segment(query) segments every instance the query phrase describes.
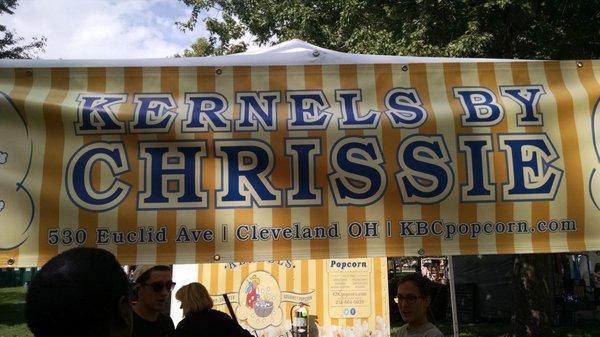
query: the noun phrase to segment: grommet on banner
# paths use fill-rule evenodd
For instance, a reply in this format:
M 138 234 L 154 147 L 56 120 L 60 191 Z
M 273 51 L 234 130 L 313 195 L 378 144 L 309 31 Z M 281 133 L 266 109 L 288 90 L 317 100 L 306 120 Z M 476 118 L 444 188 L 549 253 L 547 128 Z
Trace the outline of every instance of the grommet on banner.
M 32 69 L 28 69 L 25 71 L 25 75 L 28 76 L 32 76 L 33 72 Z
M 7 261 L 7 263 L 10 267 L 11 266 L 15 264 L 15 260 L 13 258 L 9 258 Z
M 419 249 L 418 251 L 418 255 L 423 256 L 425 254 L 425 250 L 423 249 Z
M 319 57 L 320 56 L 320 52 L 318 50 L 314 50 L 316 51 L 313 51 L 312 55 L 315 57 Z
M 214 260 L 217 261 L 218 261 L 222 258 L 221 257 L 219 254 L 215 254 L 214 256 Z
M 403 70 L 401 71 L 406 71 L 404 72 L 408 71 L 408 66 L 407 65 L 403 65 L 401 69 Z
M 583 68 L 583 63 L 581 61 L 577 61 L 577 67 L 581 68 L 582 66 Z
M 216 71 L 215 71 L 217 75 L 221 75 L 222 73 L 222 69 L 221 68 L 217 68 Z

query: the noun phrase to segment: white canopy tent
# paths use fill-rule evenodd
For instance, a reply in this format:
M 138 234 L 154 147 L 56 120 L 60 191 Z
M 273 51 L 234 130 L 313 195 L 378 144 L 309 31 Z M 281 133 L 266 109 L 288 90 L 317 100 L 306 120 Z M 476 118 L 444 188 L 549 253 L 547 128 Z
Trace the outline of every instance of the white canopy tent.
M 475 58 L 418 57 L 408 56 L 373 55 L 343 53 L 319 47 L 300 40 L 295 39 L 272 46 L 253 51 L 231 55 L 202 57 L 149 59 L 79 60 L 4 60 L 0 63 L 1 68 L 37 67 L 41 68 L 52 67 L 155 67 L 168 66 L 172 67 L 195 66 L 257 66 L 280 65 L 339 64 L 388 64 L 471 62 L 509 62 L 515 60 Z

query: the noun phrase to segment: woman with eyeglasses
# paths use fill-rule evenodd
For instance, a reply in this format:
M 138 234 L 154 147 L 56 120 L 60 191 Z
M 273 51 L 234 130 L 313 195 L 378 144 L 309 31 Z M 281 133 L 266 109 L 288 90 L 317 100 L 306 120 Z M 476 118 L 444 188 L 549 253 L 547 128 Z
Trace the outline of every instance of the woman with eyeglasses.
M 214 337 L 218 336 L 237 337 L 252 337 L 251 333 L 244 329 L 228 315 L 222 312 L 213 309 L 213 302 L 206 288 L 201 283 L 191 283 L 184 286 L 177 291 L 175 295 L 176 299 L 180 301 L 183 312 L 184 319 L 177 325 L 175 332 L 175 337 Z
M 419 274 L 413 273 L 402 277 L 399 281 L 395 300 L 398 306 L 401 315 L 406 324 L 401 327 L 396 337 L 444 337 L 440 330 L 434 325 L 428 321 L 427 313 L 431 302 L 431 283 L 427 278 Z

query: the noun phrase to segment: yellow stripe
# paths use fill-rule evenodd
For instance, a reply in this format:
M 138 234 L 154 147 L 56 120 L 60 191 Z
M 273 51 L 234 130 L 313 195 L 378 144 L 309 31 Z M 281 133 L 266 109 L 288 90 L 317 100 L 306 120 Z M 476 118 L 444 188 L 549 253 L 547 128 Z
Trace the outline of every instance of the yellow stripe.
M 501 97 L 499 92 L 495 74 L 494 63 L 483 63 L 478 65 L 478 70 L 480 86 L 484 87 L 493 92 L 496 97 Z M 514 220 L 514 210 L 511 202 L 503 201 L 501 195 L 502 191 L 501 188 L 497 188 L 495 213 L 496 221 L 508 222 Z M 493 159 L 495 182 L 507 182 L 507 177 L 506 159 L 504 153 L 499 151 L 493 151 Z M 505 233 L 496 235 L 497 254 L 507 254 L 515 252 L 514 238 L 514 234 L 510 233 Z M 508 132 L 507 118 L 505 117 L 502 121 L 491 128 L 493 139 L 497 139 L 498 134 Z
M 511 64 L 511 68 L 513 77 L 513 81 L 515 85 L 528 85 L 532 84 L 529 75 L 529 70 L 528 63 L 524 62 L 515 62 Z M 538 201 L 536 202 L 531 202 L 531 223 L 536 223 L 540 220 L 545 220 L 549 219 L 549 202 L 545 201 Z M 533 252 L 550 252 L 550 237 L 548 232 L 538 232 L 540 231 L 532 233 L 532 244 Z M 529 126 L 525 128 L 527 133 L 539 133 L 543 132 L 543 128 L 540 126 Z
M 281 100 L 277 105 L 277 118 L 278 122 L 277 131 L 270 134 L 271 145 L 277 158 L 272 177 L 274 186 L 286 188 L 291 187 L 291 177 L 289 159 L 284 155 L 285 151 L 285 139 L 288 134 L 286 130 L 287 129 L 286 122 L 288 118 L 288 111 L 285 96 L 285 92 L 287 89 L 287 70 L 285 66 L 273 66 L 269 68 L 269 90 L 282 92 Z M 280 228 L 290 226 L 292 222 L 291 217 L 291 209 L 286 207 L 274 208 L 272 211 L 272 219 L 273 227 Z M 273 258 L 276 260 L 292 259 L 292 243 L 288 240 L 273 240 Z M 286 199 L 285 194 L 282 194 L 282 199 Z
M 423 104 L 423 106 L 428 113 L 428 117 L 426 123 L 419 128 L 420 133 L 427 134 L 436 134 L 437 132 L 436 117 L 433 111 L 430 98 L 426 64 L 414 64 L 409 67 L 411 86 L 416 89 Z M 441 255 L 441 237 L 430 235 L 423 238 L 423 246 L 426 255 Z M 422 219 L 431 223 L 431 222 L 440 218 L 440 204 L 434 204 L 430 205 L 422 205 L 421 208 Z
M 98 226 L 98 213 L 85 210 L 81 208 L 79 210 L 79 227 L 87 231 L 89 237 L 86 243 L 86 247 L 95 246 L 96 238 L 96 229 Z M 87 68 L 87 91 L 90 93 L 97 93 L 101 94 L 106 92 L 106 68 Z M 92 170 L 92 185 L 100 191 L 101 180 L 100 165 L 95 165 Z M 100 141 L 102 136 L 96 135 L 84 135 L 83 140 L 84 144 Z
M 233 79 L 234 93 L 244 91 L 249 91 L 252 89 L 251 80 L 251 67 L 234 67 L 233 72 Z M 253 248 L 254 244 L 251 240 L 243 241 L 236 240 L 234 244 L 234 256 L 236 261 L 253 261 Z M 253 215 L 253 211 L 250 207 L 243 209 L 235 209 L 235 219 L 234 228 L 237 228 L 241 225 L 252 223 Z M 233 106 L 233 119 L 236 120 L 240 118 L 240 109 L 238 104 L 235 104 L 235 100 L 231 98 L 231 103 Z M 233 136 L 236 138 L 250 138 L 251 134 L 248 132 L 235 132 Z
M 292 289 L 292 291 L 297 291 L 294 287 L 294 273 L 295 269 L 290 268 L 286 268 L 285 272 L 286 280 L 286 285 L 287 289 Z M 289 315 L 290 309 L 291 311 L 292 304 L 288 302 L 285 306 L 284 313 L 285 316 Z M 296 269 L 299 267 L 297 263 L 297 261 L 293 261 L 294 264 Z
M 473 132 L 469 127 L 463 127 L 459 121 L 463 112 L 459 102 L 454 98 L 453 87 L 459 87 L 463 85 L 461 77 L 461 64 L 444 64 L 445 89 L 449 105 L 454 117 L 453 119 L 455 132 L 457 134 L 468 134 Z M 458 209 L 458 214 L 459 222 L 468 222 L 477 220 L 477 205 L 470 203 L 465 203 L 459 202 Z M 464 153 L 457 151 L 457 179 L 456 186 L 460 186 L 468 182 L 465 163 L 466 159 Z M 461 236 L 459 239 L 460 253 L 469 255 L 478 253 L 478 246 L 477 241 Z
M 582 169 L 579 144 L 576 127 L 572 97 L 566 88 L 562 76 L 559 62 L 546 62 L 544 65 L 548 80 L 549 90 L 553 92 L 557 102 L 558 117 L 564 161 L 565 165 L 564 178 L 567 188 L 567 212 L 569 219 L 574 219 L 577 223 L 577 231 L 567 233 L 567 240 L 569 251 L 582 251 L 586 250 L 584 237 L 585 229 L 585 208 Z
M 357 65 L 339 65 L 340 89 L 355 89 L 359 88 L 358 84 Z M 367 241 L 363 236 L 358 238 L 348 238 L 348 256 L 354 258 L 367 256 Z M 347 214 L 347 223 L 356 222 L 363 223 L 366 219 L 366 207 L 346 206 Z M 363 136 L 363 130 L 348 130 L 344 132 L 346 136 Z M 361 111 L 360 106 L 360 101 L 359 104 L 359 111 Z M 339 224 L 343 226 L 345 224 Z
M 322 155 L 315 158 L 316 175 L 315 180 L 318 187 L 322 189 L 322 206 L 318 208 L 310 208 L 310 225 L 311 227 L 328 225 L 329 221 L 329 199 L 329 191 L 327 179 L 327 158 L 329 158 L 329 148 L 327 142 L 327 131 L 309 131 L 309 137 L 317 137 L 321 139 L 321 144 L 323 151 Z M 323 88 L 322 78 L 323 74 L 322 67 L 317 65 L 304 66 L 305 74 L 305 82 L 306 90 L 317 90 Z M 312 259 L 325 258 L 329 257 L 329 242 L 326 240 L 314 240 L 310 242 L 310 253 Z
M 371 264 L 373 265 L 372 280 L 372 285 L 375 287 L 373 296 L 375 297 L 375 309 L 374 307 L 375 317 L 379 316 L 383 318 L 383 306 L 384 302 L 383 299 L 388 297 L 387 292 L 383 292 L 381 287 L 377 285 L 378 282 L 387 281 L 387 276 L 383 276 L 386 274 L 382 272 L 382 263 L 387 260 L 384 258 L 378 258 L 374 259 L 371 259 Z
M 216 188 L 215 173 L 217 162 L 214 155 L 209 155 L 202 161 L 202 178 L 203 186 L 208 192 L 208 208 L 196 211 L 196 229 L 207 229 L 216 230 L 215 225 L 215 204 L 214 197 Z M 197 69 L 197 92 L 215 92 L 215 69 L 211 67 L 201 67 Z M 215 246 L 215 241 L 207 243 L 204 242 L 196 244 L 196 261 L 212 261 L 216 251 Z M 207 154 L 214 153 L 214 147 L 213 140 L 215 135 L 212 132 L 194 133 L 195 140 L 206 140 Z
M 51 89 L 44 102 L 43 109 L 46 133 L 46 147 L 44 158 L 43 180 L 40 198 L 40 238 L 39 236 L 40 247 L 38 261 L 38 265 L 42 265 L 52 257 L 57 254 L 58 250 L 57 246 L 50 246 L 47 242 L 47 233 L 49 228 L 59 228 L 60 198 L 59 199 L 62 179 L 63 164 L 61 160 L 55 160 L 63 157 L 64 145 L 64 130 L 62 118 L 62 105 L 67 93 L 69 85 L 69 69 L 59 68 L 51 69 Z
M 27 112 L 25 108 L 25 103 L 33 85 L 33 74 L 28 74 L 25 69 L 14 69 L 14 86 L 9 95 L 16 107 L 23 116 L 26 121 L 27 119 Z M 20 258 L 20 249 L 16 248 L 8 251 L 2 251 L 2 255 L 8 257 L 0 259 L 0 264 L 3 264 L 10 258 L 14 259 L 16 265 L 20 265 L 19 256 Z
M 318 320 L 321 325 L 325 324 L 324 302 L 325 294 L 327 290 L 324 288 L 323 283 L 324 282 L 323 278 L 326 274 L 325 269 L 326 267 L 324 262 L 327 260 L 318 259 L 320 260 L 316 260 L 316 265 L 315 272 L 317 273 L 316 282 L 316 293 L 315 291 L 316 297 L 316 313 Z
M 382 116 L 381 126 L 382 130 L 384 159 L 386 157 L 385 169 L 387 173 L 388 188 L 385 190 L 384 199 L 385 219 L 392 222 L 392 229 L 397 228 L 398 221 L 403 219 L 402 201 L 396 183 L 395 173 L 398 169 L 397 157 L 396 152 L 401 140 L 399 130 L 393 128 L 390 121 L 386 116 Z M 391 65 L 387 64 L 378 64 L 374 66 L 375 74 L 377 105 L 378 111 L 385 111 L 386 109 L 384 101 L 386 93 L 393 88 Z M 390 237 L 386 237 L 386 256 L 404 256 L 404 239 L 398 236 L 398 232 L 393 230 Z
M 139 191 L 139 180 L 138 137 L 132 134 L 126 134 L 121 138 L 125 146 L 130 167 L 130 171 L 122 176 L 122 180 L 132 186 L 131 192 L 118 208 L 118 224 L 119 231 L 126 231 L 135 230 L 138 226 L 138 214 L 133 210 L 137 210 L 137 191 Z M 124 85 L 125 91 L 128 95 L 128 101 L 121 106 L 118 113 L 119 120 L 133 122 L 133 95 L 142 91 L 143 87 L 142 82 L 142 68 L 126 68 L 124 71 Z M 128 265 L 137 264 L 137 245 L 117 245 L 117 257 L 122 264 Z
M 177 214 L 175 210 L 166 211 L 162 210 L 157 212 L 157 229 L 163 226 L 167 226 L 167 237 L 168 243 L 157 245 L 156 255 L 156 263 L 166 265 L 175 263 L 176 257 L 176 244 L 175 240 L 176 236 Z M 160 69 L 161 77 L 161 92 L 164 93 L 170 92 L 176 101 L 179 96 L 179 72 L 177 67 L 164 67 Z M 157 138 L 162 141 L 176 140 L 177 136 L 175 130 L 176 125 L 172 125 L 171 130 L 166 134 L 159 134 Z
M 220 264 L 214 263 L 210 265 L 210 286 L 209 288 L 210 294 L 217 294 L 219 291 L 219 272 Z

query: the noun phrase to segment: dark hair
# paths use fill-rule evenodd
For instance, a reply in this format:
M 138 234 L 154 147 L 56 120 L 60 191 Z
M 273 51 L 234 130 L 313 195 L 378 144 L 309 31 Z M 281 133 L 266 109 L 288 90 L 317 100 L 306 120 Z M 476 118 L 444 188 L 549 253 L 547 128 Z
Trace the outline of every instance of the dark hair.
M 110 252 L 100 249 L 83 247 L 68 250 L 50 259 L 34 277 L 29 286 L 26 297 L 25 315 L 28 326 L 36 337 L 103 337 L 109 334 L 111 324 L 121 322 L 119 302 L 122 297 L 128 295 L 129 283 L 125 273 L 116 259 Z
M 137 280 L 133 280 L 137 283 L 143 284 L 144 283 L 150 278 L 150 275 L 152 271 L 172 271 L 171 267 L 167 265 L 156 265 L 146 271 L 137 278 Z
M 419 289 L 421 297 L 431 297 L 432 291 L 431 281 L 427 278 L 418 273 L 412 273 L 401 277 L 398 282 L 397 287 L 401 284 L 407 282 L 411 282 Z

